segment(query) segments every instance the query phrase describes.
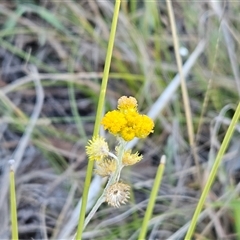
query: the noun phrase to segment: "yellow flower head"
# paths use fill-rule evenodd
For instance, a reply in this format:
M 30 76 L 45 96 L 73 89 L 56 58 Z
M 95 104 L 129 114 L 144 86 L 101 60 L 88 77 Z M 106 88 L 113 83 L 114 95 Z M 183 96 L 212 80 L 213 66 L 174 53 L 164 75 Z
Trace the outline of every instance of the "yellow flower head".
M 126 112 L 133 111 L 137 111 L 137 100 L 133 97 L 129 96 L 131 97 L 122 96 L 118 101 L 118 107 L 119 111 Z
M 103 161 L 98 161 L 96 162 L 96 166 L 95 173 L 103 177 L 109 176 L 116 171 L 116 161 L 113 159 L 106 158 L 106 159 L 101 160 Z
M 105 130 L 109 130 L 109 132 L 122 138 L 126 141 L 131 141 L 134 137 L 143 138 L 147 137 L 153 130 L 154 124 L 151 118 L 147 117 L 149 116 L 139 114 L 137 110 L 137 103 L 136 98 L 123 96 L 118 101 L 118 110 L 114 110 L 109 112 L 103 117 L 102 122 Z
M 88 145 L 86 147 L 86 153 L 88 156 L 89 160 L 101 160 L 108 155 L 109 150 L 108 145 L 104 138 L 99 136 L 95 137 L 93 137 L 93 139 L 88 141 Z
M 108 187 L 108 188 L 106 192 L 106 199 L 105 201 L 110 205 L 114 207 L 120 207 L 121 204 L 125 204 L 128 200 L 130 197 L 130 186 L 124 183 L 118 182 Z
M 142 160 L 142 155 L 139 155 L 137 151 L 134 155 L 133 153 L 132 155 L 131 150 L 127 150 L 129 151 L 124 152 L 122 160 L 123 165 L 127 166 L 136 164 L 138 162 L 141 160 Z

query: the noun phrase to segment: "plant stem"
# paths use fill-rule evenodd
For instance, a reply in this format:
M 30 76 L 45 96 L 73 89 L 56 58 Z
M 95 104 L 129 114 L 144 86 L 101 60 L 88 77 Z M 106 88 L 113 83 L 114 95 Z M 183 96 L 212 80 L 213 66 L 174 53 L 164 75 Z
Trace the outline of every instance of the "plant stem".
M 105 191 L 104 191 L 97 201 L 96 203 L 88 215 L 85 221 L 84 226 L 84 230 L 85 228 L 96 212 L 101 205 L 105 200 Z
M 18 229 L 17 214 L 16 199 L 15 186 L 15 182 L 13 166 L 13 161 L 12 163 L 10 162 L 11 165 L 10 170 L 10 194 L 11 212 L 11 221 L 12 227 L 11 232 L 12 230 L 12 239 L 14 240 L 18 240 Z
M 178 37 L 176 28 L 175 19 L 173 11 L 172 4 L 171 0 L 167 0 L 167 4 L 170 22 L 172 32 L 174 47 L 175 55 L 178 69 L 181 82 L 181 88 L 183 101 L 185 112 L 187 125 L 188 135 L 189 141 L 193 155 L 195 164 L 197 168 L 197 174 L 198 182 L 200 183 L 201 178 L 200 169 L 197 152 L 196 153 L 196 148 L 194 138 L 194 133 L 192 115 L 190 105 L 189 97 L 185 79 L 183 72 L 182 65 L 182 60 L 179 51 L 180 48 L 179 45 Z
M 212 168 L 201 196 L 198 203 L 191 222 L 187 233 L 185 237 L 185 240 L 193 239 L 192 238 L 192 236 L 200 213 L 202 209 L 204 203 L 217 173 L 218 168 L 225 152 L 231 139 L 234 129 L 236 124 L 239 119 L 240 113 L 240 101 L 239 103 L 236 110 L 231 122 L 229 126 L 225 136 L 219 150 Z
M 110 67 L 114 42 L 116 31 L 118 17 L 121 0 L 116 0 L 115 5 L 112 22 L 110 35 L 108 45 L 104 69 L 102 82 L 101 87 L 99 100 L 98 104 L 96 117 L 93 136 L 97 136 L 99 132 L 100 128 L 100 124 L 102 116 L 107 85 Z M 85 215 L 87 202 L 88 198 L 88 193 L 91 180 L 94 162 L 89 160 L 87 170 L 84 187 L 82 199 L 82 203 L 80 211 L 80 215 L 78 225 L 76 237 L 76 240 L 82 239 L 81 238 L 84 226 Z
M 161 159 L 155 179 L 153 187 L 151 193 L 149 201 L 147 208 L 142 225 L 140 233 L 138 239 L 140 240 L 145 239 L 146 234 L 149 220 L 150 220 L 155 203 L 159 187 L 161 183 L 164 170 L 165 167 L 166 157 L 164 154 Z

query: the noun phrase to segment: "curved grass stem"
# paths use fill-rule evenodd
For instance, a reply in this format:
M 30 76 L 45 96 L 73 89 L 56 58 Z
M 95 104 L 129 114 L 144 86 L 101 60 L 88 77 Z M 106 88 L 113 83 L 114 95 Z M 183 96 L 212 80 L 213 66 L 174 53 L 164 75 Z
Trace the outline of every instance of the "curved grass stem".
M 86 219 L 84 224 L 84 228 L 85 228 L 96 212 L 101 205 L 105 200 L 105 191 L 99 198 L 95 205 L 94 206 L 91 210 Z
M 228 146 L 230 141 L 236 124 L 239 119 L 240 113 L 240 101 L 239 103 L 236 110 L 231 122 L 229 126 L 225 136 L 219 150 L 212 168 L 203 191 L 196 208 L 192 219 L 187 233 L 185 237 L 185 240 L 193 239 L 192 238 L 192 236 L 199 216 L 210 189 L 216 176 L 218 168 L 225 152 Z

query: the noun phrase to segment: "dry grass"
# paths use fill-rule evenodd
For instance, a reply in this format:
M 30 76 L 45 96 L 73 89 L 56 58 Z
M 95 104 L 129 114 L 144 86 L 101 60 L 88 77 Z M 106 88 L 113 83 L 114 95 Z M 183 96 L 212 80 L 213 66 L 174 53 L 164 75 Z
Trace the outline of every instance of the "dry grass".
M 166 5 L 160 1 L 123 1 L 119 19 L 106 102 L 106 110 L 115 108 L 117 99 L 123 95 L 131 95 L 137 98 L 142 112 L 150 114 L 155 120 L 155 132 L 145 141 L 135 142 L 137 150 L 144 154 L 144 160 L 124 172 L 123 177 L 133 188 L 131 203 L 118 209 L 113 209 L 103 204 L 83 234 L 85 239 L 136 239 L 146 207 L 159 160 L 163 152 L 167 157 L 166 170 L 155 208 L 148 235 L 148 239 L 182 239 L 185 233 L 186 224 L 190 221 L 204 183 L 217 151 L 233 114 L 232 108 L 239 100 L 239 25 L 240 3 L 232 1 L 226 2 L 196 2 L 175 1 L 173 5 L 181 51 L 187 50 L 188 54 L 182 57 L 193 120 L 193 126 L 197 141 L 196 150 L 200 165 L 202 183 L 196 180 L 197 172 L 188 140 L 186 121 L 178 77 L 174 78 L 178 71 L 173 49 L 173 43 Z M 14 157 L 16 161 L 16 175 L 19 233 L 21 239 L 68 239 L 75 231 L 79 211 L 77 207 L 81 197 L 87 161 L 84 146 L 92 134 L 113 9 L 113 1 L 47 1 L 41 2 L 32 0 L 17 3 L 6 1 L 0 2 L 0 144 L 0 236 L 2 240 L 10 237 L 8 186 L 8 160 Z M 195 239 L 236 239 L 239 233 L 239 174 L 240 168 L 239 125 L 236 131 L 212 189 L 195 233 Z M 101 187 L 101 180 L 94 177 L 91 193 L 92 202 Z M 200 42 L 202 47 L 193 60 L 193 53 Z M 188 63 L 192 66 L 185 70 Z

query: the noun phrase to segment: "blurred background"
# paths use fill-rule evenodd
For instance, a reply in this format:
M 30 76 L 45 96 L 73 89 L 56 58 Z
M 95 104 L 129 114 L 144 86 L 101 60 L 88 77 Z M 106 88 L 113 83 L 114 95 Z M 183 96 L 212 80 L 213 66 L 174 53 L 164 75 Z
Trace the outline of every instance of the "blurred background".
M 134 146 L 134 151 L 139 151 L 144 157 L 140 163 L 124 169 L 121 179 L 131 185 L 132 190 L 130 202 L 116 210 L 104 203 L 93 218 L 83 234 L 83 239 L 136 239 L 146 208 L 160 158 L 164 154 L 168 157 L 162 184 L 160 188 L 148 234 L 148 239 L 183 239 L 185 226 L 191 219 L 205 181 L 239 100 L 240 90 L 239 64 L 240 28 L 240 1 L 173 1 L 173 5 L 182 60 L 185 65 L 190 64 L 186 79 L 193 119 L 198 167 L 192 153 L 188 138 L 185 113 L 179 81 L 173 78 L 178 74 L 167 7 L 165 1 L 122 1 L 115 42 L 106 97 L 105 111 L 115 109 L 120 95 L 133 96 L 138 100 L 140 112 L 147 114 L 150 110 L 154 112 L 155 130 L 147 139 L 141 140 Z M 114 1 L 77 0 L 41 1 L 34 0 L 14 1 L 1 0 L 0 7 L 0 239 L 8 239 L 10 235 L 8 160 L 15 158 L 17 202 L 20 239 L 69 239 L 75 233 L 79 211 L 78 205 L 82 195 L 87 163 L 85 145 L 92 136 L 114 5 Z M 239 125 L 237 127 L 208 198 L 206 206 L 195 232 L 195 239 L 239 239 L 240 225 L 239 175 L 240 165 Z M 94 178 L 90 201 L 95 201 L 101 191 L 101 178 Z M 115 145 L 115 140 L 111 135 L 105 134 L 113 150 Z M 157 110 L 152 108 L 162 95 L 167 97 L 159 102 Z M 200 179 L 197 174 L 200 168 Z

